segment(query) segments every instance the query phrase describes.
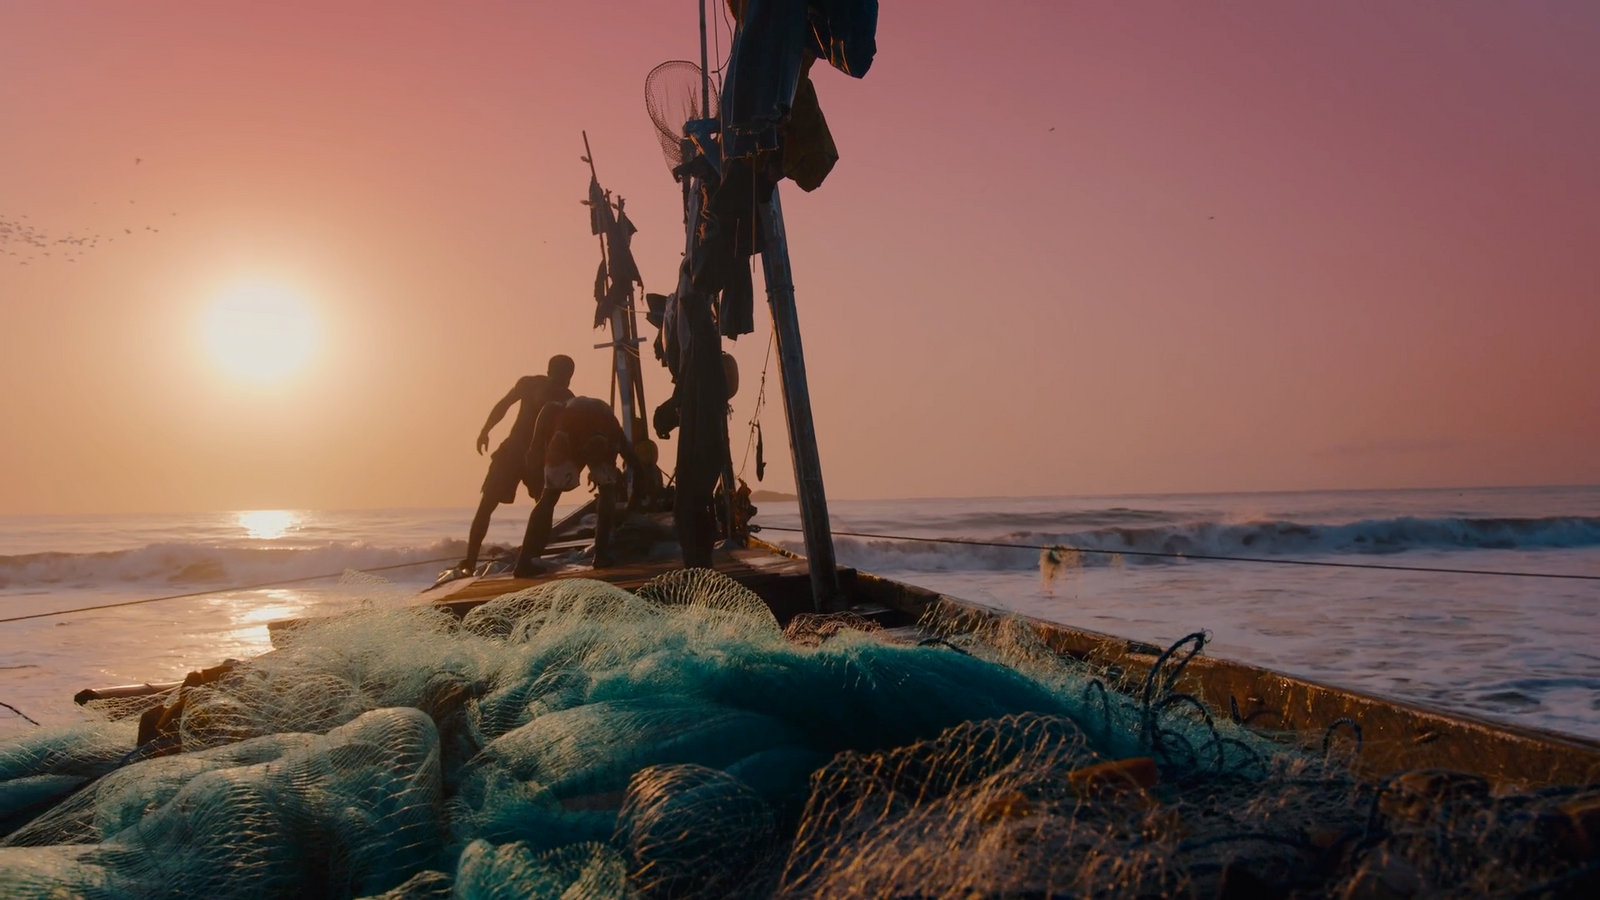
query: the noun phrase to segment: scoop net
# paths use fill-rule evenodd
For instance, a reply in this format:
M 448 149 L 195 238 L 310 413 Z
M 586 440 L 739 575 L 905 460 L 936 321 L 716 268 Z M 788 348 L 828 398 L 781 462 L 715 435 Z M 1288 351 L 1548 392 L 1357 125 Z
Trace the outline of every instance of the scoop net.
M 684 162 L 681 143 L 685 135 L 685 122 L 707 117 L 707 110 L 702 108 L 702 83 L 700 66 L 682 59 L 661 63 L 649 72 L 645 81 L 645 102 L 669 169 L 675 169 Z M 719 99 L 716 87 L 713 83 L 709 89 L 709 110 L 719 109 Z

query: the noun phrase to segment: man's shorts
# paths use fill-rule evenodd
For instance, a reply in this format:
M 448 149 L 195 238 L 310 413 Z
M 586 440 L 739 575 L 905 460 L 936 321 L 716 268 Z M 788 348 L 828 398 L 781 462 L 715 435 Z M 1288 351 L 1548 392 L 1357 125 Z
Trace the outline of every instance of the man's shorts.
M 497 451 L 491 458 L 491 463 L 481 489 L 482 493 L 504 504 L 514 503 L 518 486 L 523 480 L 523 460 L 513 453 L 504 453 Z

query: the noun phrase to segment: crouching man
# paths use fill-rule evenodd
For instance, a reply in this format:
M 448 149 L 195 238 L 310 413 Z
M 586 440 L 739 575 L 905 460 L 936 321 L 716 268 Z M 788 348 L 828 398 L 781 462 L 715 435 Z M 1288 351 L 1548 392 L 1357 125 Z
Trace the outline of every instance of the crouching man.
M 579 488 L 582 472 L 587 468 L 590 482 L 598 489 L 594 568 L 602 568 L 613 564 L 609 551 L 614 516 L 627 486 L 616 462 L 620 453 L 625 463 L 638 471 L 641 467 L 608 403 L 590 397 L 575 397 L 567 401 L 547 403 L 541 412 L 526 455 L 525 478 L 540 478 L 540 490 L 516 561 L 515 578 L 533 577 L 536 563 L 549 541 L 555 507 L 562 493 Z

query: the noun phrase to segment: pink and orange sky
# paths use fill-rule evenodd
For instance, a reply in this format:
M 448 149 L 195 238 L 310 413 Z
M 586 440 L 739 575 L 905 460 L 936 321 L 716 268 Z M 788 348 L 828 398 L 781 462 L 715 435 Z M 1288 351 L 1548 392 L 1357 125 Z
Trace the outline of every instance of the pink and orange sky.
M 992 4 L 886 0 L 873 69 L 863 81 L 821 71 L 816 84 L 843 158 L 817 194 L 784 193 L 826 483 L 840 498 L 1600 483 L 1600 3 L 1563 2 Z M 472 505 L 484 471 L 472 442 L 492 402 L 555 351 L 578 359 L 577 390 L 604 397 L 609 381 L 589 298 L 597 250 L 587 227 L 580 131 L 587 128 L 604 183 L 627 198 L 647 287 L 670 288 L 682 243 L 679 199 L 642 104 L 642 80 L 656 62 L 697 55 L 695 3 L 0 3 L 0 216 L 51 234 L 117 236 L 72 260 L 0 256 L 0 513 Z M 265 388 L 230 379 L 200 345 L 200 315 L 219 295 L 257 283 L 301 294 L 322 326 L 321 345 L 302 372 Z M 732 347 L 745 374 L 731 429 L 738 463 L 767 345 L 768 317 L 758 305 L 757 331 Z M 792 485 L 774 369 L 766 430 L 770 488 Z M 667 394 L 665 370 L 648 365 L 650 403 Z

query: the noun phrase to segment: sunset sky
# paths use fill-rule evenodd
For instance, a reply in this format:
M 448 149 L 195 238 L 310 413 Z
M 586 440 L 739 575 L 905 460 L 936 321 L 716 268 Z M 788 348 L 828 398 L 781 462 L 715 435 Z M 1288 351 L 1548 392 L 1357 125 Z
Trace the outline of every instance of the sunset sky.
M 1117 3 L 988 4 L 885 0 L 873 70 L 860 82 L 819 67 L 816 85 L 843 159 L 815 195 L 782 187 L 826 484 L 840 498 L 1600 483 L 1600 4 L 1583 2 Z M 587 129 L 603 184 L 626 197 L 647 289 L 671 288 L 683 240 L 679 199 L 643 105 L 643 78 L 659 61 L 697 57 L 695 3 L 103 3 L 0 1 L 0 217 L 56 238 L 102 236 L 70 257 L 0 238 L 0 514 L 474 505 L 486 465 L 472 444 L 490 405 L 554 352 L 576 357 L 578 392 L 606 396 L 609 370 L 591 321 L 596 242 L 588 232 L 581 130 Z M 299 368 L 266 382 L 240 377 L 205 339 L 208 309 L 252 290 L 297 298 L 320 333 Z M 768 344 L 768 316 L 758 304 L 757 331 L 732 346 L 744 372 L 731 427 L 738 466 Z M 774 363 L 764 424 L 770 489 L 792 486 Z M 647 397 L 652 406 L 670 391 L 665 371 L 647 357 Z

